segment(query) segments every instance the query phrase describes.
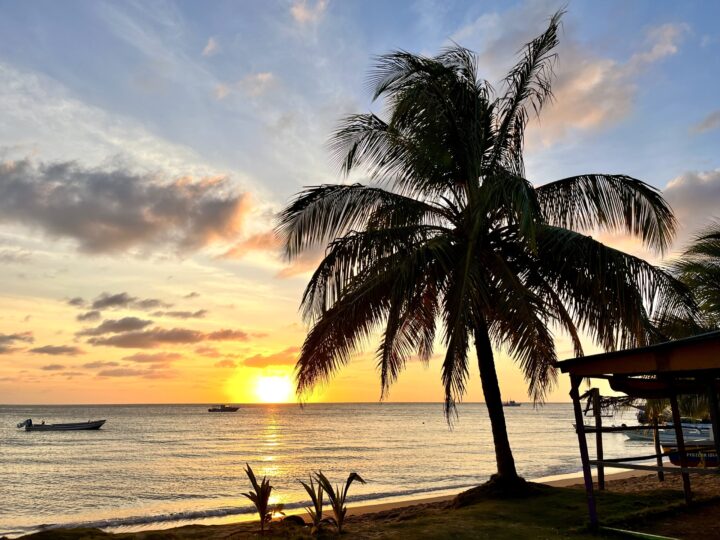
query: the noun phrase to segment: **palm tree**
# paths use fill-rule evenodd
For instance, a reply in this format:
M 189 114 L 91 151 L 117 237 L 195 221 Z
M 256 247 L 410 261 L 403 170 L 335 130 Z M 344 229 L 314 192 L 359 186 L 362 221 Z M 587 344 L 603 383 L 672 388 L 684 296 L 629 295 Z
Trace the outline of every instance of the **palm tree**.
M 700 322 L 694 330 L 706 331 L 718 329 L 720 325 L 720 222 L 712 222 L 694 238 L 693 242 L 671 268 L 676 276 L 690 288 L 698 303 L 700 311 Z M 690 331 L 693 327 L 691 320 Z
M 582 331 L 606 349 L 648 343 L 656 331 L 649 320 L 660 313 L 686 314 L 693 304 L 686 290 L 667 273 L 642 260 L 606 246 L 579 231 L 608 230 L 629 233 L 660 253 L 672 242 L 675 217 L 657 189 L 625 175 L 589 174 L 571 177 L 536 187 L 526 178 L 523 162 L 523 135 L 531 112 L 539 113 L 550 97 L 560 12 L 551 17 L 547 30 L 524 47 L 520 60 L 505 79 L 506 92 L 497 98 L 487 82 L 478 78 L 475 54 L 456 45 L 431 58 L 398 51 L 379 57 L 370 77 L 375 99 L 385 99 L 386 118 L 370 113 L 346 117 L 329 144 L 345 175 L 364 165 L 372 183 L 309 186 L 282 211 L 278 228 L 290 259 L 311 248 L 327 248 L 302 297 L 302 313 L 311 326 L 296 365 L 297 392 L 301 398 L 347 363 L 357 347 L 384 328 L 377 354 L 383 398 L 411 356 L 429 362 L 437 336 L 445 349 L 442 371 L 446 414 L 450 422 L 466 389 L 471 339 L 474 344 L 494 441 L 497 469 L 494 482 L 510 485 L 519 480 L 508 437 L 492 348 L 503 346 L 523 370 L 532 398 L 539 403 L 556 380 L 556 350 L 551 326 L 568 334 L 578 355 L 582 355 Z

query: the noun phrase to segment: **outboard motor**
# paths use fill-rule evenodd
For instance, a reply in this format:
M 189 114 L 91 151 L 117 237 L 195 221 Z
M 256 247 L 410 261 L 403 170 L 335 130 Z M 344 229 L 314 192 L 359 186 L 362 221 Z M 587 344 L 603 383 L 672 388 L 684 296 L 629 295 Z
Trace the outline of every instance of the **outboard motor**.
M 32 420 L 30 419 L 28 419 L 24 421 L 17 424 L 17 427 L 20 428 L 26 427 L 28 426 L 32 426 Z

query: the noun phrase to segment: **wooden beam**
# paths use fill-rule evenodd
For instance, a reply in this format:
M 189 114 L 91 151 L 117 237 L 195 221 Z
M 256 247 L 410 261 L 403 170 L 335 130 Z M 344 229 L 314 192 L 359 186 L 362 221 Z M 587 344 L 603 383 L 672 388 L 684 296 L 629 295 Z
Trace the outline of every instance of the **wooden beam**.
M 676 395 L 674 393 L 670 398 L 671 409 L 676 437 L 676 441 L 680 457 L 681 469 L 687 469 L 687 456 L 684 441 L 684 437 L 680 413 Z M 690 504 L 692 500 L 692 494 L 688 472 L 683 472 L 682 475 L 683 488 L 685 496 L 686 503 Z
M 596 429 L 595 431 L 596 445 L 596 454 L 597 460 L 602 461 L 603 459 L 602 423 L 600 400 L 600 394 L 599 389 L 595 388 L 592 391 L 592 403 Z M 604 470 L 603 465 L 597 465 L 598 491 L 603 491 L 605 488 Z
M 598 521 L 596 505 L 593 488 L 593 482 L 591 473 L 587 442 L 584 429 L 584 422 L 579 393 L 578 389 L 582 381 L 582 377 L 571 376 L 571 389 L 570 393 L 573 403 L 574 412 L 583 473 L 590 524 L 592 528 L 598 527 Z
M 720 456 L 720 409 L 717 392 L 715 385 L 711 382 L 708 386 L 707 395 L 713 432 L 714 444 L 717 456 Z
M 716 468 L 684 467 L 663 467 L 662 470 L 667 473 L 680 474 L 687 474 L 689 473 L 707 475 L 720 475 L 720 470 Z M 647 471 L 657 471 L 662 468 L 652 465 L 643 465 L 639 464 L 623 463 L 605 460 L 601 463 L 607 468 L 612 468 L 627 469 Z M 597 466 L 598 464 L 597 460 L 589 460 L 589 464 Z
M 660 481 L 664 481 L 664 476 L 662 455 L 659 435 L 658 422 L 657 418 L 653 418 L 653 435 L 657 466 L 661 469 L 657 472 L 659 482 Z

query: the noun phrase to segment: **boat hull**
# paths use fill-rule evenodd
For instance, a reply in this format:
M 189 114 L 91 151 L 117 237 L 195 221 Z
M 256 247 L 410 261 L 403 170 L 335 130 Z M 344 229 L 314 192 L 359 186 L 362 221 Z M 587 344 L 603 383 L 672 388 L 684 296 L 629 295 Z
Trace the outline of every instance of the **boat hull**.
M 101 428 L 107 420 L 101 420 L 78 423 L 48 424 L 33 424 L 24 426 L 26 431 L 68 431 L 91 430 L 97 430 Z
M 239 407 L 226 407 L 221 409 L 217 408 L 212 408 L 208 409 L 208 412 L 214 413 L 233 412 L 237 412 L 239 409 Z
M 690 467 L 709 468 L 718 467 L 719 463 L 717 453 L 714 448 L 710 448 L 701 446 L 688 446 L 686 450 L 687 465 Z M 680 451 L 676 448 L 669 448 L 663 447 L 671 463 L 677 466 L 681 466 Z

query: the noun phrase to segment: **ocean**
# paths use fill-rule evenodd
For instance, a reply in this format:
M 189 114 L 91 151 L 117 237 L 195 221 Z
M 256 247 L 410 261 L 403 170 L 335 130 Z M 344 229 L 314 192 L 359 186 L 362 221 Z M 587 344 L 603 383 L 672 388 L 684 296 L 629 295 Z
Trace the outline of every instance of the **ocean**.
M 53 526 L 98 526 L 112 531 L 170 527 L 191 522 L 216 523 L 254 518 L 249 501 L 240 495 L 250 487 L 242 467 L 248 462 L 259 476 L 267 475 L 275 487 L 272 502 L 284 504 L 287 509 L 305 507 L 308 499 L 298 480 L 306 480 L 312 471 L 321 470 L 335 483 L 344 482 L 350 472 L 358 472 L 368 483 L 352 485 L 349 500 L 354 505 L 456 492 L 487 480 L 494 469 L 494 454 L 488 418 L 484 404 L 462 404 L 452 430 L 443 417 L 442 404 L 371 404 L 245 405 L 236 413 L 208 414 L 206 405 L 0 406 L 0 535 L 14 536 Z M 536 479 L 581 470 L 571 404 L 549 404 L 537 409 L 530 404 L 505 410 L 510 438 L 519 472 L 527 479 Z M 107 418 L 105 426 L 99 431 L 55 432 L 26 432 L 15 425 L 26 418 L 49 423 Z M 622 433 L 604 436 L 606 457 L 628 455 L 628 446 L 647 447 L 645 443 L 627 443 Z M 633 412 L 628 412 L 604 422 L 636 424 Z

